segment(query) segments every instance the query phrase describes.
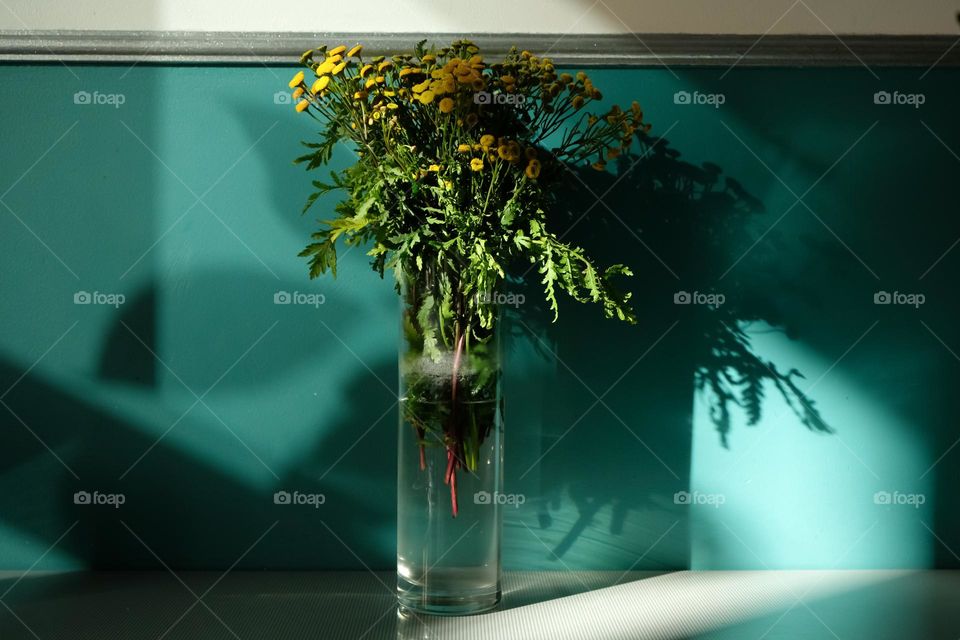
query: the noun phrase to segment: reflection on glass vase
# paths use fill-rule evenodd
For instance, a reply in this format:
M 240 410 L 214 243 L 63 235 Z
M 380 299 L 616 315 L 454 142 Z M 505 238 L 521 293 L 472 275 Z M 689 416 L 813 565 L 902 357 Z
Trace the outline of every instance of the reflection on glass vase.
M 398 526 L 397 577 L 399 605 L 416 612 L 453 615 L 475 613 L 495 607 L 501 595 L 500 541 L 502 514 L 496 498 L 502 485 L 502 422 L 500 349 L 498 337 L 499 315 L 493 309 L 487 328 L 463 321 L 469 304 L 483 304 L 478 297 L 470 298 L 425 271 L 411 277 L 401 276 L 402 336 L 400 355 L 400 413 L 398 463 Z

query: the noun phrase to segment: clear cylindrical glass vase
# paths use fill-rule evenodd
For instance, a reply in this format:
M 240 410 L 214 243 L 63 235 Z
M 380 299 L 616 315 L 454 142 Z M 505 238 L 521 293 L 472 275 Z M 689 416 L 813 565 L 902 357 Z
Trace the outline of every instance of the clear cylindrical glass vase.
M 399 355 L 400 377 L 400 407 L 398 463 L 397 582 L 399 605 L 420 613 L 455 615 L 474 613 L 494 608 L 501 598 L 501 542 L 502 506 L 498 502 L 502 481 L 502 419 L 499 315 L 494 311 L 487 327 L 477 326 L 464 311 L 466 300 L 426 271 L 401 279 L 403 337 Z

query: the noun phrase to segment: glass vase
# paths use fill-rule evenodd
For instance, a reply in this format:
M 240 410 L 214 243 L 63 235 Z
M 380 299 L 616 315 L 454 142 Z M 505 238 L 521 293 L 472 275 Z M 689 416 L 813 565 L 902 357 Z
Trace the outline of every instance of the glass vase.
M 420 613 L 455 615 L 474 613 L 494 608 L 501 598 L 501 541 L 502 507 L 497 500 L 502 484 L 502 420 L 499 315 L 494 308 L 487 327 L 480 327 L 471 315 L 456 311 L 484 301 L 468 298 L 426 270 L 410 277 L 401 275 L 402 336 L 399 358 L 400 402 L 398 465 L 397 589 L 400 606 Z

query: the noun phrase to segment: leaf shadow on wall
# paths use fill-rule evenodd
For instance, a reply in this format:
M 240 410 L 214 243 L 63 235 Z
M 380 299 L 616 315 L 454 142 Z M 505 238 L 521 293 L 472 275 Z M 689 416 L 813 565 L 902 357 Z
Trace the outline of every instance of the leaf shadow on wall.
M 558 362 L 554 389 L 543 404 L 547 419 L 535 447 L 541 460 L 509 482 L 529 488 L 528 476 L 539 477 L 539 486 L 534 488 L 538 538 L 518 551 L 518 556 L 543 555 L 544 540 L 551 539 L 547 560 L 571 566 L 653 569 L 688 567 L 689 507 L 682 502 L 690 487 L 692 409 L 694 393 L 707 399 L 719 446 L 728 447 L 734 424 L 756 425 L 762 419 L 765 397 L 772 392 L 783 396 L 799 424 L 814 433 L 829 434 L 833 430 L 800 385 L 803 372 L 782 368 L 753 351 L 749 332 L 752 325 L 763 323 L 794 338 L 772 295 L 780 285 L 776 257 L 777 233 L 754 246 L 758 230 L 772 224 L 761 203 L 717 165 L 687 163 L 665 138 L 644 137 L 639 154 L 619 157 L 614 173 L 574 170 L 551 222 L 563 239 L 584 246 L 602 268 L 618 261 L 631 267 L 636 276 L 627 280 L 639 318 L 637 327 L 602 318 L 590 305 L 566 304 L 556 325 L 550 323 L 545 310 L 529 303 L 518 310 L 514 334 L 527 335 Z M 542 299 L 540 275 L 530 274 L 517 285 L 529 302 Z M 752 252 L 749 271 L 730 267 L 747 251 Z M 565 496 L 575 505 L 573 510 L 562 508 Z M 796 295 L 815 296 L 815 290 L 802 290 Z M 618 539 L 601 536 L 601 528 Z
M 173 302 L 153 285 L 133 296 L 107 334 L 99 362 L 99 393 L 85 393 L 86 385 L 45 378 L 36 371 L 21 379 L 22 367 L 0 359 L 0 380 L 6 389 L 16 382 L 0 410 L 0 427 L 5 435 L 0 457 L 0 482 L 13 489 L 0 495 L 0 521 L 44 549 L 77 522 L 55 549 L 81 566 L 97 569 L 160 569 L 155 557 L 127 529 L 126 524 L 168 565 L 177 569 L 226 569 L 276 520 L 280 524 L 242 559 L 239 569 L 363 569 L 363 563 L 378 567 L 390 567 L 394 555 L 382 532 L 393 530 L 394 503 L 371 488 L 391 485 L 396 477 L 393 448 L 372 445 L 376 440 L 394 442 L 395 424 L 387 410 L 393 400 L 379 380 L 396 380 L 396 363 L 392 357 L 367 367 L 343 353 L 339 342 L 318 332 L 312 310 L 265 304 L 252 313 L 248 299 L 259 290 L 270 293 L 276 283 L 256 274 L 214 271 L 194 273 Z M 240 407 L 309 361 L 341 363 L 336 384 L 325 384 L 343 398 L 366 398 L 338 412 L 323 398 L 267 394 L 252 412 Z M 256 467 L 254 456 L 276 461 L 269 451 L 243 451 L 258 429 L 272 429 L 287 420 L 316 422 L 291 460 L 269 463 L 280 478 L 265 477 L 266 470 L 239 472 L 231 459 Z M 214 300 L 223 317 L 258 316 L 243 327 L 211 340 L 203 316 L 191 316 L 195 300 Z M 218 378 L 275 318 L 279 325 L 203 398 L 208 410 L 175 379 L 149 354 L 152 349 L 199 394 Z M 167 312 L 178 318 L 184 341 L 166 337 L 164 350 L 157 346 L 155 332 L 129 333 L 154 327 L 157 300 L 165 301 Z M 291 508 L 273 503 L 273 492 L 280 490 L 323 493 L 324 508 Z M 125 494 L 126 502 L 121 508 L 74 505 L 73 494 L 79 491 Z M 35 556 L 7 560 L 5 568 L 26 568 Z M 337 304 L 346 317 L 356 311 L 348 299 Z M 238 279 L 246 284 L 232 295 L 224 295 Z M 76 478 L 49 452 L 48 446 L 76 473 Z M 287 412 L 289 404 L 299 408 L 296 416 Z M 357 442 L 364 429 L 369 429 L 361 446 Z M 131 401 L 145 410 L 130 411 Z M 349 329 L 334 325 L 350 339 Z M 197 437 L 208 445 L 194 447 Z

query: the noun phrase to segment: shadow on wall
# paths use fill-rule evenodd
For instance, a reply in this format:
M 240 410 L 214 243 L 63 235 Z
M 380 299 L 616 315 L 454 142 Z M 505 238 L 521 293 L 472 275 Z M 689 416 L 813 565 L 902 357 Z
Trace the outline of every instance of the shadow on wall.
M 358 568 L 341 539 L 369 566 L 386 569 L 393 565 L 394 505 L 382 492 L 395 483 L 394 418 L 383 382 L 396 379 L 395 352 L 385 353 L 366 370 L 349 360 L 346 368 L 335 356 L 341 345 L 306 316 L 289 321 L 217 388 L 252 398 L 307 361 L 323 362 L 330 395 L 318 406 L 312 444 L 283 466 L 293 471 L 263 482 L 231 470 L 221 455 L 227 446 L 239 447 L 226 428 L 203 437 L 206 411 L 149 353 L 158 352 L 189 388 L 201 392 L 217 381 L 224 368 L 254 340 L 269 318 L 249 311 L 249 299 L 269 299 L 278 284 L 258 272 L 196 270 L 175 282 L 145 280 L 120 317 L 108 324 L 96 367 L 103 397 L 86 397 L 85 388 L 64 388 L 35 374 L 22 379 L 6 401 L 26 425 L 38 425 L 44 441 L 78 471 L 83 482 L 74 481 L 31 434 L 6 415 L 10 439 L 0 458 L 5 480 L 26 489 L 1 497 L 5 524 L 47 544 L 78 520 L 83 522 L 58 547 L 83 564 L 101 568 L 156 567 L 155 558 L 126 529 L 124 522 L 169 565 L 180 568 L 219 568 L 231 565 L 242 551 L 278 519 L 282 523 L 245 558 L 242 566 L 280 568 Z M 643 568 L 686 568 L 688 559 L 686 510 L 675 495 L 689 490 L 691 397 L 698 387 L 715 395 L 714 418 L 723 444 L 730 429 L 729 406 L 736 403 L 759 419 L 766 380 L 791 399 L 808 428 L 827 431 L 812 402 L 796 392 L 794 372 L 784 372 L 753 354 L 740 321 L 780 319 L 763 302 L 763 283 L 738 281 L 739 290 L 720 308 L 673 304 L 681 282 L 687 291 L 708 291 L 709 276 L 745 236 L 743 228 L 762 213 L 762 205 L 716 166 L 697 167 L 682 161 L 665 140 L 648 139 L 641 155 L 620 158 L 617 175 L 578 172 L 554 222 L 593 252 L 601 264 L 625 257 L 639 275 L 630 282 L 642 316 L 637 328 L 599 319 L 595 308 L 566 304 L 560 324 L 546 323 L 535 281 L 527 280 L 526 305 L 512 318 L 514 365 L 507 371 L 509 485 L 524 489 L 535 519 L 531 528 L 507 513 L 506 563 L 519 566 L 627 569 L 641 557 Z M 267 137 L 255 152 L 269 178 L 279 228 L 306 229 L 308 220 L 297 222 L 287 184 L 303 181 L 303 173 L 275 161 L 292 153 L 286 137 Z M 324 530 L 316 513 L 279 511 L 271 496 L 277 486 L 325 493 L 323 517 L 333 530 Z M 127 495 L 122 514 L 72 506 L 71 494 L 80 486 Z M 277 397 L 242 414 L 243 421 L 297 421 L 277 410 Z M 240 123 L 254 140 L 277 108 L 240 111 Z M 180 418 L 178 429 L 209 440 L 192 448 L 176 437 L 157 441 L 156 434 Z M 155 410 L 157 420 L 107 408 L 124 396 Z M 628 231 L 594 201 L 606 193 L 613 211 L 637 212 Z M 351 297 L 365 294 L 354 286 L 337 306 L 338 318 L 356 318 Z M 5 362 L 0 379 L 9 387 L 23 372 Z M 123 481 L 118 480 L 137 455 L 151 451 Z M 61 479 L 58 485 L 36 484 L 36 477 Z M 359 445 L 357 430 L 374 425 Z M 222 407 L 212 398 L 207 401 L 216 412 Z
M 824 310 L 869 325 L 865 309 L 853 303 L 862 283 L 849 281 L 850 256 L 823 237 L 767 235 L 727 277 L 719 278 L 772 222 L 759 201 L 717 166 L 686 163 L 665 139 L 650 138 L 639 156 L 622 157 L 614 175 L 578 171 L 554 221 L 605 264 L 623 260 L 637 272 L 629 284 L 642 317 L 635 328 L 603 319 L 596 308 L 565 303 L 557 326 L 545 321 L 536 277 L 517 285 L 528 301 L 513 319 L 512 357 L 507 374 L 507 488 L 527 495 L 525 508 L 506 515 L 505 561 L 508 568 L 687 568 L 690 515 L 681 497 L 691 489 L 691 399 L 699 391 L 711 398 L 717 450 L 736 442 L 739 425 L 763 419 L 764 402 L 785 399 L 794 411 L 785 427 L 843 436 L 848 425 L 802 394 L 797 372 L 759 354 L 750 341 L 750 324 L 777 327 L 810 350 L 838 356 L 850 343 L 818 315 Z M 388 569 L 394 562 L 395 421 L 388 389 L 396 379 L 395 344 L 378 350 L 365 369 L 305 315 L 281 328 L 222 384 L 225 397 L 207 399 L 214 411 L 227 408 L 249 433 L 297 424 L 310 436 L 275 478 L 230 466 L 226 452 L 241 445 L 198 405 L 177 429 L 200 437 L 185 447 L 182 438 L 163 439 L 122 485 L 130 500 L 120 515 L 171 567 L 225 568 L 278 519 L 281 523 L 243 560 L 242 568 L 361 568 L 339 537 L 370 567 Z M 5 491 L 0 498 L 0 524 L 33 546 L 12 564 L 25 569 L 78 518 L 83 521 L 60 545 L 77 563 L 103 567 L 158 567 L 155 559 L 124 528 L 117 513 L 72 508 L 71 493 L 79 487 L 119 488 L 117 478 L 195 399 L 161 368 L 115 317 L 95 333 L 97 375 L 83 383 L 54 375 L 53 356 L 20 381 L 4 401 L 79 473 L 84 483 L 76 482 L 9 412 L 0 411 L 4 440 L 0 461 Z M 249 309 L 250 294 L 267 299 L 278 284 L 244 269 L 211 271 L 192 263 L 173 285 L 161 268 L 150 272 L 121 319 L 198 391 L 204 391 L 274 318 Z M 296 154 L 292 140 L 309 135 L 302 127 L 268 138 L 252 152 L 264 192 L 271 188 L 268 227 L 305 240 L 311 221 L 295 216 L 307 183 L 301 171 L 276 160 Z M 355 274 L 367 267 L 359 250 L 336 286 L 344 295 L 333 326 L 352 345 L 364 345 L 393 318 L 393 299 L 362 307 L 360 300 L 382 294 Z M 950 391 L 958 377 L 953 361 L 928 360 L 910 371 L 935 378 L 943 390 L 919 415 L 907 389 L 891 410 L 932 431 L 915 436 L 939 454 L 953 442 Z M 887 227 L 856 228 L 862 244 L 889 237 L 900 213 L 919 202 L 932 211 L 938 191 L 900 191 L 873 205 Z M 887 390 L 902 386 L 916 333 L 891 357 L 875 350 L 870 383 Z M 936 467 L 936 529 L 946 541 L 955 540 L 956 521 L 947 508 L 957 482 L 948 463 Z M 281 511 L 271 500 L 277 487 L 323 491 L 328 500 L 322 513 Z M 251 143 L 276 116 L 276 106 L 249 100 L 237 114 L 240 130 Z M 184 73 L 169 89 L 203 96 L 213 70 Z M 303 379 L 304 362 L 316 362 L 323 380 L 310 381 L 320 400 L 284 388 Z M 932 322 L 948 344 L 958 344 L 947 328 L 957 311 L 953 302 L 937 308 Z M 0 372 L 3 389 L 22 377 L 25 359 L 4 357 Z M 106 173 L 151 175 L 154 160 L 141 150 L 149 164 L 108 167 Z M 693 293 L 725 295 L 724 305 L 693 304 Z M 279 246 L 275 259 L 296 263 L 296 247 Z M 936 165 L 925 169 L 946 184 L 951 167 Z M 927 235 L 943 235 L 943 220 L 917 228 Z M 246 83 L 224 83 L 223 90 L 251 94 Z M 188 242 L 215 242 L 193 227 Z M 889 318 L 883 324 L 899 332 L 908 320 Z M 249 182 L 238 186 L 239 200 L 249 197 Z M 19 324 L 6 327 L 13 335 L 28 334 Z M 257 214 L 230 200 L 241 216 Z M 86 247 L 98 264 L 110 258 Z M 937 566 L 954 562 L 943 549 Z M 890 162 L 871 171 L 901 170 Z M 134 245 L 149 246 L 149 232 Z M 674 302 L 685 291 L 691 304 Z
M 514 314 L 514 338 L 532 340 L 549 359 L 556 351 L 557 373 L 542 409 L 548 417 L 540 434 L 508 434 L 508 454 L 518 440 L 535 451 L 532 463 L 507 466 L 508 486 L 519 486 L 537 497 L 535 528 L 508 518 L 519 546 L 507 555 L 522 566 L 544 555 L 549 566 L 624 568 L 643 561 L 643 568 L 686 568 L 688 560 L 689 507 L 682 498 L 690 493 L 691 415 L 694 392 L 709 398 L 719 445 L 727 448 L 733 408 L 745 414 L 747 427 L 760 422 L 766 393 L 779 393 L 793 410 L 797 424 L 822 435 L 833 432 L 815 404 L 798 386 L 802 371 L 779 369 L 776 363 L 755 353 L 746 329 L 754 322 L 781 326 L 784 320 L 770 294 L 781 282 L 773 249 L 756 248 L 765 267 L 738 274 L 717 290 L 717 276 L 753 244 L 756 220 L 766 218 L 763 204 L 714 164 L 694 165 L 683 160 L 664 138 L 644 137 L 639 154 L 619 157 L 614 175 L 586 169 L 574 172 L 554 218 L 564 238 L 585 246 L 601 265 L 625 261 L 637 275 L 628 281 L 641 319 L 637 327 L 597 319 L 597 309 L 566 304 L 559 324 L 549 324 L 545 309 L 527 303 Z M 516 286 L 528 302 L 540 300 L 539 277 L 531 275 Z M 813 287 L 795 293 L 815 296 Z M 574 509 L 562 508 L 566 498 Z
M 292 471 L 263 486 L 238 477 L 209 455 L 200 455 L 174 443 L 175 438 L 158 439 L 153 430 L 113 414 L 76 393 L 30 376 L 23 379 L 5 401 L 25 425 L 41 425 L 43 439 L 80 477 L 73 478 L 26 429 L 7 424 L 0 475 L 22 490 L 2 492 L 0 506 L 5 526 L 11 526 L 45 546 L 52 531 L 62 533 L 79 523 L 56 547 L 90 567 L 102 569 L 158 568 L 156 557 L 178 569 L 223 569 L 232 565 L 249 545 L 277 522 L 277 528 L 244 557 L 247 568 L 357 569 L 357 565 L 340 538 L 360 557 L 383 567 L 393 556 L 372 532 L 392 529 L 394 516 L 371 491 L 375 487 L 389 486 L 395 479 L 395 457 L 390 447 L 370 447 L 362 454 L 362 469 L 351 463 L 338 464 L 340 454 L 353 449 L 358 424 L 371 425 L 370 441 L 393 441 L 394 419 L 384 418 L 378 403 L 356 403 L 350 415 L 322 430 L 322 436 L 289 465 Z M 336 530 L 323 528 L 313 509 L 292 509 L 274 503 L 275 488 L 325 495 L 323 518 Z M 391 359 L 345 385 L 342 392 L 350 397 L 370 397 L 381 381 L 395 379 L 395 362 Z M 73 504 L 77 489 L 125 495 L 122 510 Z M 172 423 L 190 431 L 194 412 L 206 414 L 206 406 L 185 407 L 187 417 L 175 418 L 167 405 L 151 402 Z M 108 343 L 103 363 L 110 372 L 125 368 L 135 349 L 122 353 Z M 23 372 L 0 361 L 0 380 L 9 387 Z M 143 390 L 145 376 L 139 368 L 123 383 Z M 223 448 L 234 446 L 226 424 L 217 436 Z M 311 351 L 309 356 L 324 358 L 327 344 Z M 213 398 L 204 398 L 204 402 L 220 410 Z M 137 320 L 127 315 L 122 321 L 133 326 Z M 155 396 L 162 393 L 154 387 L 146 392 Z M 37 476 L 48 479 L 47 484 L 35 482 Z

